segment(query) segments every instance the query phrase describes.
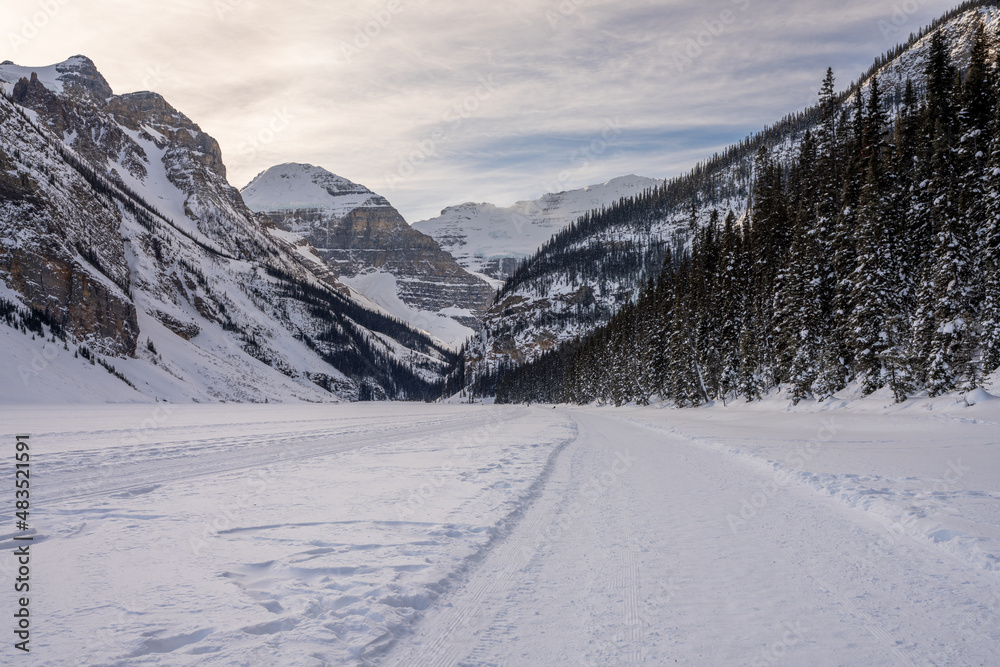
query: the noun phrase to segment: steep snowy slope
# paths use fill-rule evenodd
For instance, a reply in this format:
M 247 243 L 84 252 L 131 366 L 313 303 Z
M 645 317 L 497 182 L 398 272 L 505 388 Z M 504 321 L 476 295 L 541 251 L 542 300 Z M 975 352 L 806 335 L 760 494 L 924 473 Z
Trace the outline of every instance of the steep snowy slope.
M 468 270 L 485 275 L 498 283 L 511 276 L 518 263 L 530 257 L 554 234 L 587 212 L 615 203 L 623 197 L 631 196 L 663 183 L 654 179 L 629 175 L 577 190 L 548 194 L 536 200 L 520 201 L 509 207 L 499 207 L 489 203 L 468 203 L 444 209 L 439 217 L 413 223 L 414 228 L 434 238 Z
M 431 395 L 451 353 L 421 333 L 344 295 L 348 289 L 320 271 L 293 244 L 272 237 L 227 181 L 218 144 L 154 92 L 115 96 L 92 62 L 79 55 L 56 66 L 36 69 L 0 64 L 0 251 L 3 321 L 33 338 L 31 348 L 46 361 L 45 340 L 88 360 L 91 371 L 134 388 L 135 400 L 167 397 L 173 400 L 326 400 L 378 397 L 421 397 Z M 0 364 L 25 385 L 14 400 L 76 393 L 82 401 L 90 384 L 58 371 L 39 380 L 36 365 L 51 371 L 55 358 L 22 370 L 26 349 L 14 344 L 0 348 Z M 99 391 L 95 396 L 118 400 L 116 392 Z M 63 382 L 68 391 L 54 391 L 53 382 Z
M 411 323 L 457 347 L 479 327 L 479 321 L 492 300 L 494 290 L 485 281 L 468 273 L 433 239 L 410 227 L 386 199 L 362 186 L 315 166 L 303 164 L 282 164 L 264 171 L 241 191 L 248 207 L 267 217 L 273 225 L 272 234 L 296 242 L 307 241 L 340 280 L 354 288 L 398 318 Z

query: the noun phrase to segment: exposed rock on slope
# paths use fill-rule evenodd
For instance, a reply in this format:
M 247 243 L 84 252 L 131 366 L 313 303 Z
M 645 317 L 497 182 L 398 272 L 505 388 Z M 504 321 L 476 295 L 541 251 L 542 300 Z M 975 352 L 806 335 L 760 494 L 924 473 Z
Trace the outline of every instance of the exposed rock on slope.
M 92 62 L 80 56 L 46 68 L 23 68 L 8 62 L 0 65 L 0 276 L 0 320 L 27 333 L 43 334 L 33 344 L 58 348 L 46 352 L 66 366 L 58 372 L 76 385 L 61 393 L 121 398 L 121 389 L 107 390 L 101 383 L 126 381 L 142 395 L 175 400 L 328 400 L 340 398 L 419 398 L 432 396 L 452 354 L 420 332 L 343 294 L 347 290 L 285 239 L 273 238 L 227 182 L 219 145 L 154 92 L 115 96 Z M 51 377 L 34 384 L 13 351 L 23 344 L 0 347 L 0 365 L 17 367 L 29 397 L 37 386 L 53 392 Z M 58 336 L 79 347 L 83 354 L 64 358 Z M 85 362 L 96 354 L 114 378 Z M 82 363 L 88 371 L 71 371 Z M 0 338 L 9 342 L 9 328 Z
M 264 171 L 242 190 L 243 197 L 250 208 L 263 214 L 279 229 L 308 241 L 338 277 L 393 313 L 395 296 L 410 308 L 431 315 L 443 313 L 467 327 L 478 330 L 480 319 L 490 304 L 494 291 L 485 281 L 468 273 L 432 238 L 412 228 L 385 198 L 360 185 L 315 166 L 302 164 L 282 164 Z M 358 279 L 373 273 L 387 274 L 395 279 L 395 293 L 368 288 L 373 282 Z M 450 343 L 454 342 L 433 322 L 423 321 L 421 325 Z M 411 319 L 406 312 L 395 313 L 403 319 Z

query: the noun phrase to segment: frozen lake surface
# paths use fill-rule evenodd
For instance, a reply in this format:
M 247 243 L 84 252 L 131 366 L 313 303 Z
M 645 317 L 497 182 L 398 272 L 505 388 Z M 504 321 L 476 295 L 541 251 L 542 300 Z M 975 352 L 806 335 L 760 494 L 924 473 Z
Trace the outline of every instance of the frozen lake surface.
M 787 411 L 773 403 L 688 410 L 398 404 L 0 407 L 11 471 L 14 433 L 30 433 L 32 487 L 31 652 L 24 665 L 288 665 L 991 664 L 1000 650 L 1000 400 L 970 407 L 945 399 L 885 409 L 875 401 Z M 14 578 L 13 475 L 1 479 L 0 579 Z M 4 583 L 0 610 L 15 609 L 13 586 Z M 0 655 L 14 656 L 11 640 Z

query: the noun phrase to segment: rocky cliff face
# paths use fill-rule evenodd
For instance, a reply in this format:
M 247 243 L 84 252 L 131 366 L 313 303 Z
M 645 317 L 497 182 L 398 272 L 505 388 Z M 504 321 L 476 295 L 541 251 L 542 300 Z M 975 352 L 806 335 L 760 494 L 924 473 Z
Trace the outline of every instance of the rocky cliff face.
M 10 139 L 0 145 L 0 271 L 5 274 L 9 286 L 22 295 L 24 304 L 57 318 L 72 335 L 112 354 L 132 354 L 136 349 L 138 330 L 135 308 L 129 297 L 131 282 L 124 243 L 119 233 L 120 215 L 97 200 L 82 177 L 60 163 L 58 152 L 7 99 L 0 101 L 0 136 Z M 29 86 L 28 81 L 22 80 L 22 91 Z
M 146 92 L 116 96 L 90 60 L 79 56 L 52 67 L 30 68 L 0 63 L 0 261 L 0 322 L 39 336 L 38 345 L 55 342 L 57 336 L 85 351 L 83 356 L 104 355 L 103 364 L 141 394 L 177 400 L 328 400 L 340 398 L 419 398 L 433 395 L 435 383 L 446 369 L 450 352 L 423 334 L 348 294 L 349 290 L 299 246 L 268 231 L 268 223 L 251 212 L 226 180 L 219 144 L 157 94 Z M 0 345 L 0 364 L 15 363 Z M 7 328 L 0 332 L 0 343 L 10 337 Z
M 494 293 L 492 287 L 460 266 L 434 239 L 412 228 L 386 199 L 362 186 L 313 165 L 287 164 L 267 169 L 241 191 L 248 206 L 266 216 L 277 228 L 305 239 L 339 277 L 349 284 L 357 284 L 362 292 L 385 307 L 392 309 L 392 298 L 396 297 L 412 309 L 432 315 L 443 313 L 467 327 L 478 330 L 481 317 L 489 306 Z M 380 283 L 377 289 L 365 287 L 373 283 L 354 280 L 376 272 L 395 278 L 394 294 L 385 294 Z M 398 313 L 402 319 L 410 319 L 406 313 Z
M 226 180 L 226 171 L 218 143 L 155 92 L 140 92 L 116 96 L 93 62 L 81 55 L 49 68 L 26 68 L 6 63 L 0 66 L 0 80 L 12 84 L 10 90 L 13 102 L 37 113 L 39 121 L 78 154 L 114 180 L 134 190 L 151 190 L 154 208 L 190 231 L 235 256 L 252 259 L 258 248 L 244 243 L 256 224 L 237 191 Z

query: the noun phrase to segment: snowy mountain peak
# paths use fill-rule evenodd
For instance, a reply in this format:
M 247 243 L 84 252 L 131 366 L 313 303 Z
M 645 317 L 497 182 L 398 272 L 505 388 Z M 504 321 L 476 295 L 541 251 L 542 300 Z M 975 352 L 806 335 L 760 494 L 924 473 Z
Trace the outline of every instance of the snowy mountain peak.
M 641 176 L 633 174 L 629 174 L 624 176 L 613 178 L 600 185 L 593 185 L 582 188 L 584 191 L 589 192 L 595 189 L 627 189 L 631 191 L 637 188 L 641 189 L 646 188 L 655 187 L 663 183 L 661 180 Z
M 112 89 L 91 59 L 82 55 L 76 55 L 63 62 L 43 67 L 30 67 L 18 65 L 8 60 L 0 64 L 0 83 L 13 84 L 23 78 L 31 80 L 33 73 L 44 87 L 58 94 L 74 91 L 91 96 L 97 101 L 103 102 L 113 95 Z
M 240 191 L 247 205 L 254 211 L 263 212 L 309 209 L 328 210 L 339 218 L 358 208 L 389 207 L 389 202 L 364 186 L 337 175 L 321 167 L 299 163 L 288 163 L 274 166 L 262 172 Z
M 288 163 L 271 167 L 254 178 L 242 191 L 245 204 L 271 222 L 270 233 L 302 247 L 307 244 L 326 267 L 342 281 L 393 315 L 457 347 L 472 333 L 492 300 L 492 286 L 467 272 L 431 238 L 412 228 L 387 200 L 363 186 L 311 164 Z
M 466 203 L 444 209 L 438 217 L 413 223 L 414 228 L 434 238 L 468 270 L 499 280 L 509 277 L 519 262 L 530 256 L 553 235 L 588 212 L 614 203 L 623 197 L 630 197 L 650 188 L 662 185 L 663 181 L 631 174 L 575 190 L 547 194 L 535 200 L 519 201 L 511 206 L 501 207 L 488 203 Z

